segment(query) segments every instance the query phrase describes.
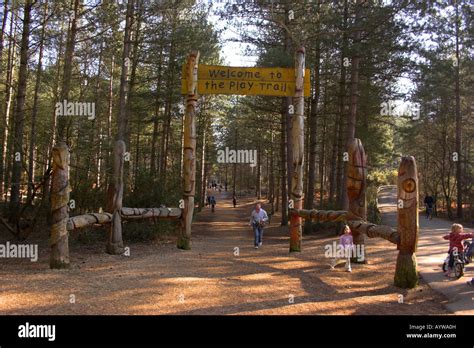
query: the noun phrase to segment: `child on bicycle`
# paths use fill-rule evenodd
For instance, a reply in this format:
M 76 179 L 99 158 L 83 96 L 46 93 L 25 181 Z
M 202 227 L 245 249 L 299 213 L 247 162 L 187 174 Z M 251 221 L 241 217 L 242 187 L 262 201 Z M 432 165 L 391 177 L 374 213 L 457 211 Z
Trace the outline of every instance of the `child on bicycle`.
M 455 254 L 463 255 L 464 247 L 462 241 L 469 238 L 473 238 L 474 233 L 463 233 L 463 227 L 461 224 L 453 223 L 451 229 L 451 233 L 442 237 L 444 238 L 442 239 L 449 240 L 449 251 L 448 249 L 449 257 L 448 268 L 446 274 L 447 277 L 451 277 L 452 269 L 454 265 L 455 258 Z

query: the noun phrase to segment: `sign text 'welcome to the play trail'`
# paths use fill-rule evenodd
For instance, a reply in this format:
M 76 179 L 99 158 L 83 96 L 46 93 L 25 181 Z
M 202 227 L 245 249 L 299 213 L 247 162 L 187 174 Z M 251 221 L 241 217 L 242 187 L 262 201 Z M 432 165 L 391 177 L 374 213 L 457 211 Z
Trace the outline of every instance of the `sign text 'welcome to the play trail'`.
M 240 67 L 234 67 L 203 65 L 198 65 L 198 94 L 226 94 L 249 95 L 284 96 L 294 96 L 295 92 L 295 68 L 262 68 Z M 304 96 L 310 96 L 310 70 L 305 68 L 304 85 Z M 182 94 L 186 94 L 186 90 L 187 82 L 185 73 L 185 69 L 183 66 Z

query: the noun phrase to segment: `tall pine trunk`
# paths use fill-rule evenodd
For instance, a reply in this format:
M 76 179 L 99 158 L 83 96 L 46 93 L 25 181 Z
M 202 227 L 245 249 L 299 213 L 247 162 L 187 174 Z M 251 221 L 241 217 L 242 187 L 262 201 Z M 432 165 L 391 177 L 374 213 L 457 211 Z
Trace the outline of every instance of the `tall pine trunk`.
M 15 224 L 19 222 L 20 194 L 20 186 L 22 175 L 22 166 L 24 157 L 23 148 L 23 143 L 25 112 L 25 104 L 27 85 L 28 62 L 29 42 L 32 2 L 31 0 L 25 0 L 23 23 L 20 53 L 19 75 L 14 115 L 13 155 L 12 175 L 10 209 L 10 220 Z
M 42 63 L 44 47 L 44 43 L 46 27 L 46 22 L 48 14 L 48 1 L 45 1 L 44 6 L 43 21 L 43 25 L 41 31 L 39 46 L 38 62 L 37 66 L 36 77 L 33 106 L 31 124 L 31 128 L 29 150 L 28 173 L 28 189 L 27 198 L 31 197 L 34 188 L 35 166 L 35 155 L 36 133 L 36 122 L 38 110 L 39 90 L 41 82 L 42 72 Z
M 4 170 L 8 163 L 9 145 L 11 118 L 11 108 L 13 93 L 13 77 L 15 73 L 16 61 L 16 27 L 14 19 L 15 17 L 15 11 L 13 7 L 11 10 L 11 16 L 9 34 L 10 39 L 9 43 L 7 59 L 7 73 L 5 87 L 5 109 L 2 108 L 3 114 L 3 118 L 2 120 L 4 127 L 1 134 L 0 177 L 0 190 L 1 196 L 7 200 L 9 170 Z
M 316 175 L 317 147 L 317 129 L 318 105 L 320 93 L 320 63 L 321 45 L 320 40 L 317 40 L 315 47 L 315 58 L 313 92 L 313 96 L 311 100 L 311 108 L 309 116 L 309 139 L 308 174 L 307 178 L 308 182 L 307 187 L 307 193 L 304 202 L 304 208 L 309 210 L 313 209 Z M 305 233 L 309 233 L 311 229 L 311 221 L 305 219 L 304 228 Z M 318 11 L 319 9 L 319 1 L 318 3 Z
M 351 85 L 350 108 L 347 125 L 346 134 L 346 149 L 348 149 L 350 144 L 355 137 L 358 102 L 359 72 L 360 56 L 360 44 L 361 32 L 360 27 L 361 7 L 364 1 L 365 0 L 357 0 L 355 6 L 355 17 L 351 64 Z M 349 206 L 347 194 L 344 189 L 342 196 L 342 209 L 347 210 Z M 346 183 L 346 178 L 344 175 L 344 188 Z M 345 167 L 347 167 L 347 163 L 345 163 Z

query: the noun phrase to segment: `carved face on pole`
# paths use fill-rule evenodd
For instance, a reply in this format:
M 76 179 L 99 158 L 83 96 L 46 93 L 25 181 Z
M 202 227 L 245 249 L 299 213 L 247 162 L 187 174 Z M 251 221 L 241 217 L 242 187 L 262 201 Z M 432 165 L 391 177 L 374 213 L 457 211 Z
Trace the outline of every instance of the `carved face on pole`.
M 352 214 L 360 218 L 365 220 L 366 218 L 365 191 L 367 171 L 366 156 L 362 143 L 359 139 L 355 138 L 351 143 L 348 148 L 347 184 L 346 184 L 349 203 L 349 209 Z
M 416 163 L 413 156 L 403 157 L 399 168 L 398 177 L 398 228 L 401 239 L 399 250 L 407 252 L 412 252 L 416 251 L 416 248 L 418 236 L 418 179 Z

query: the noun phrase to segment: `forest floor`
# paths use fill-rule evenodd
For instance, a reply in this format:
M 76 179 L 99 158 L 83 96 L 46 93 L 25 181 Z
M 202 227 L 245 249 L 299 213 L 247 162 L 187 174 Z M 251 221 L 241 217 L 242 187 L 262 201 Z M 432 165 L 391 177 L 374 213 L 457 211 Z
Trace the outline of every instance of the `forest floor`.
M 280 227 L 279 217 L 276 213 L 264 233 L 264 245 L 259 249 L 253 249 L 253 234 L 247 223 L 255 199 L 240 199 L 237 208 L 232 208 L 230 196 L 216 194 L 218 204 L 214 214 L 207 208 L 197 215 L 193 228 L 192 251 L 177 250 L 174 238 L 145 243 L 125 243 L 130 249 L 130 256 L 115 256 L 104 253 L 104 244 L 83 245 L 71 242 L 71 268 L 67 270 L 49 270 L 49 250 L 47 241 L 30 239 L 28 243 L 39 243 L 39 258 L 37 262 L 14 259 L 1 259 L 0 267 L 0 314 L 176 314 L 296 314 L 355 315 L 450 314 L 445 305 L 449 299 L 432 290 L 423 280 L 417 289 L 401 290 L 392 285 L 397 254 L 395 245 L 375 238 L 367 241 L 368 265 L 354 264 L 352 273 L 345 272 L 342 264 L 331 271 L 328 259 L 324 257 L 324 246 L 337 240 L 336 236 L 304 235 L 302 252 L 289 254 L 288 227 Z M 399 303 L 399 295 L 403 295 L 403 303 Z

